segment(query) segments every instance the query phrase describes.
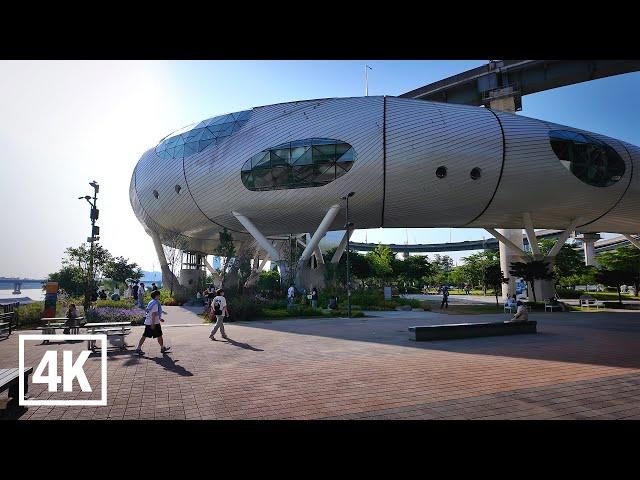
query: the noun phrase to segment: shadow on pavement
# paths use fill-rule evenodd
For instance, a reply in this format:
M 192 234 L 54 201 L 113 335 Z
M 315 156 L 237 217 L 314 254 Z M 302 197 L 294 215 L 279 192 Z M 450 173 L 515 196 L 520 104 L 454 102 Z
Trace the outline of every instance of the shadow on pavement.
M 234 346 L 253 351 L 257 351 L 260 352 L 264 351 L 264 350 L 254 347 L 247 343 L 238 342 L 234 340 L 227 336 L 226 341 L 226 342 Z
M 170 356 L 170 354 L 165 354 L 160 358 L 156 357 L 152 358 L 153 361 L 164 368 L 166 370 L 176 373 L 181 376 L 193 376 L 193 373 L 187 370 L 183 366 L 177 365 L 177 361 L 173 360 Z M 147 358 L 146 356 L 142 358 Z
M 469 315 L 449 315 L 432 312 L 370 312 L 377 317 L 354 319 L 307 319 L 242 322 L 242 326 L 286 333 L 333 338 L 358 342 L 368 342 L 428 350 L 552 361 L 590 364 L 613 367 L 640 368 L 640 353 L 637 348 L 640 338 L 640 312 L 617 312 L 583 313 L 579 312 L 549 313 L 538 312 L 531 314 L 530 319 L 538 321 L 538 333 L 451 340 L 416 342 L 409 339 L 408 326 L 504 321 L 509 315 L 495 314 Z

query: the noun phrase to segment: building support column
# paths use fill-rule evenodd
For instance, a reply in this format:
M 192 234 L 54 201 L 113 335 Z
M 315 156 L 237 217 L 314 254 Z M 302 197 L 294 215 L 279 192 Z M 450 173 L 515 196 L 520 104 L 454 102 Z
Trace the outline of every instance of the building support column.
M 299 260 L 300 264 L 308 261 L 311 255 L 316 249 L 320 241 L 325 235 L 340 210 L 340 204 L 335 204 L 328 210 L 313 236 L 311 238 L 308 242 Z
M 330 263 L 335 264 L 339 263 L 340 260 L 346 249 L 347 239 L 350 239 L 354 231 L 353 227 L 346 230 L 341 241 L 334 254 L 330 262 Z
M 270 256 L 272 261 L 277 264 L 281 278 L 284 279 L 286 274 L 286 264 L 281 258 L 280 254 L 274 246 L 257 228 L 247 217 L 237 212 L 233 211 L 232 213 L 234 216 L 252 236 L 266 253 Z
M 318 287 L 322 288 L 324 285 L 325 266 L 319 246 L 320 240 L 324 237 L 340 210 L 340 205 L 336 204 L 330 207 L 313 235 L 306 234 L 306 244 L 298 263 L 297 268 L 295 282 L 296 286 L 301 289 L 304 288 L 309 290 L 313 287 Z M 310 268 L 308 262 L 313 254 L 316 258 L 316 268 Z
M 159 261 L 162 274 L 162 280 L 163 288 L 167 288 L 171 289 L 172 285 L 174 291 L 184 290 L 180 284 L 178 279 L 173 272 L 172 272 L 165 255 L 163 247 L 158 234 L 152 231 L 151 235 L 156 253 Z
M 640 249 L 640 240 L 636 238 L 635 238 L 628 234 L 624 234 L 623 236 L 631 243 L 635 246 Z
M 508 283 L 502 285 L 502 300 L 505 301 L 511 295 L 515 294 L 516 288 L 516 278 L 509 273 L 511 263 L 521 261 L 524 253 L 523 246 L 523 240 L 522 229 L 500 229 L 496 230 L 492 228 L 485 229 L 494 236 L 499 242 L 500 267 L 504 276 L 508 279 Z

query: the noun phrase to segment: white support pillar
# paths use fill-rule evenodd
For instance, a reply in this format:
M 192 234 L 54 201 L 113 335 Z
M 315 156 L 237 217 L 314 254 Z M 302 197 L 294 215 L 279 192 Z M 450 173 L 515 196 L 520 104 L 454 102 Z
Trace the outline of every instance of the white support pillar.
M 566 241 L 573 232 L 580 219 L 578 218 L 571 221 L 571 222 L 557 240 L 553 247 L 546 256 L 550 257 L 555 257 L 558 253 Z
M 511 295 L 515 294 L 515 287 L 516 279 L 509 274 L 511 263 L 522 260 L 522 255 L 524 254 L 522 229 L 501 229 L 498 231 L 492 228 L 485 229 L 494 236 L 499 242 L 500 266 L 504 276 L 509 280 L 507 284 L 502 284 L 502 299 L 505 300 Z
M 530 213 L 526 212 L 523 215 L 523 219 L 528 240 L 530 246 L 535 259 L 542 255 L 538 243 Z
M 275 262 L 280 262 L 280 256 L 278 252 L 273 245 L 255 226 L 248 218 L 241 214 L 237 212 L 233 211 L 232 213 L 237 220 L 242 224 L 264 250 L 270 255 L 271 259 Z
M 347 239 L 351 237 L 355 229 L 351 228 L 349 230 L 345 231 L 345 233 L 331 260 L 331 264 L 338 264 L 346 248 L 347 243 Z
M 630 242 L 635 246 L 640 249 L 640 240 L 636 238 L 635 238 L 628 234 L 624 234 L 623 236 Z
M 252 271 L 249 277 L 246 281 L 244 285 L 245 288 L 252 287 L 257 281 L 266 263 L 270 259 L 269 254 L 266 255 L 261 261 L 257 268 Z
M 335 219 L 340 209 L 340 204 L 335 204 L 328 210 L 313 236 L 312 236 L 301 256 L 299 263 L 304 265 L 304 262 L 308 261 L 311 255 L 316 249 L 320 241 L 324 236 Z
M 324 261 L 321 250 L 318 243 L 313 253 L 314 256 L 315 254 L 317 265 L 325 264 L 324 263 Z M 310 234 L 306 232 L 306 238 L 307 244 L 310 242 L 311 238 Z M 306 243 L 302 245 L 306 247 Z
M 158 258 L 160 263 L 160 267 L 162 272 L 162 277 L 163 287 L 166 288 L 172 284 L 174 290 L 180 287 L 179 280 L 171 270 L 165 255 L 162 244 L 159 237 L 157 233 L 151 231 L 151 235 Z

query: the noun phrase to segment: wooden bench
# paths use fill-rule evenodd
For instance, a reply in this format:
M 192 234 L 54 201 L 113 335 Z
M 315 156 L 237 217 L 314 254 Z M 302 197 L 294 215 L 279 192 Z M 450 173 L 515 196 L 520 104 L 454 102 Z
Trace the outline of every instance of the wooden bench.
M 9 390 L 8 394 L 11 399 L 9 403 L 10 406 L 14 406 L 19 404 L 19 368 L 14 368 L 10 369 L 0 369 L 0 393 L 8 389 Z M 24 389 L 25 399 L 28 398 L 27 392 L 28 390 L 28 377 L 33 371 L 33 366 L 24 370 Z
M 410 340 L 421 341 L 455 339 L 505 335 L 537 333 L 537 321 L 527 321 L 503 322 L 468 323 L 444 325 L 418 326 L 409 327 L 410 336 Z

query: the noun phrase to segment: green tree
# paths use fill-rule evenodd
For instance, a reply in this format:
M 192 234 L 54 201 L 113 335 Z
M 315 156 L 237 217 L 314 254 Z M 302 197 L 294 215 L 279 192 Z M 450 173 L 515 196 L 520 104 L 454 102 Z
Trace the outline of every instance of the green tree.
M 493 264 L 486 267 L 483 271 L 482 281 L 483 285 L 488 286 L 492 286 L 496 300 L 496 308 L 499 309 L 498 292 L 501 288 L 501 284 L 508 282 L 508 278 L 505 278 L 499 264 Z
M 274 269 L 269 271 L 262 271 L 256 283 L 256 287 L 259 291 L 263 291 L 268 292 L 272 294 L 280 290 L 280 276 L 278 270 Z
M 57 282 L 59 287 L 64 289 L 68 293 L 78 296 L 84 292 L 86 284 L 86 272 L 79 267 L 70 265 L 62 267 L 59 271 L 49 274 L 48 281 Z
M 473 286 L 480 285 L 483 289 L 485 296 L 490 285 L 484 279 L 491 278 L 484 274 L 489 269 L 499 268 L 499 256 L 498 252 L 488 251 L 484 251 L 461 258 L 464 263 L 459 267 L 460 271 L 460 276 L 464 277 L 464 281 L 469 283 Z
M 633 284 L 635 289 L 635 296 L 638 296 L 638 292 L 640 288 L 640 249 L 634 246 L 625 246 L 612 251 L 600 253 L 597 257 L 597 261 L 604 269 L 611 270 L 615 270 L 628 272 L 627 279 L 625 285 Z
M 415 255 L 406 257 L 404 260 L 393 260 L 392 265 L 394 274 L 406 285 L 415 286 L 415 282 L 420 282 L 424 277 L 428 277 L 432 271 L 431 266 L 426 256 Z
M 596 274 L 596 278 L 598 282 L 608 286 L 615 286 L 618 293 L 620 307 L 622 306 L 621 287 L 623 285 L 627 285 L 633 281 L 633 272 L 626 269 L 612 269 L 600 268 Z
M 511 268 L 509 273 L 515 277 L 519 277 L 530 283 L 534 299 L 537 303 L 534 284 L 535 280 L 544 280 L 553 278 L 553 273 L 549 271 L 547 262 L 540 260 L 534 260 L 527 262 L 515 262 L 511 263 Z
M 325 278 L 328 283 L 337 286 L 345 286 L 346 282 L 346 252 L 341 256 L 340 261 L 336 264 L 330 262 L 337 249 L 333 248 L 323 253 L 323 257 L 325 262 Z M 358 252 L 351 250 L 349 255 L 350 261 L 351 275 L 361 281 L 362 288 L 364 289 L 365 281 L 373 276 L 373 270 L 368 258 Z
M 447 255 L 436 254 L 430 263 L 432 266 L 428 279 L 430 283 L 441 284 L 450 283 L 449 274 L 453 267 L 454 263 L 452 258 Z
M 220 257 L 221 264 L 220 273 L 222 286 L 224 282 L 226 276 L 229 271 L 232 264 L 232 260 L 235 255 L 235 248 L 232 234 L 225 228 L 219 233 L 219 243 L 214 252 L 214 254 Z
M 379 244 L 370 252 L 366 256 L 371 266 L 373 276 L 385 283 L 393 276 L 392 261 L 393 263 L 394 254 L 388 246 Z
M 587 269 L 579 252 L 575 250 L 575 246 L 571 244 L 565 243 L 559 251 L 554 260 L 552 270 L 554 281 L 558 284 L 574 287 L 577 283 L 571 284 L 570 279 L 575 279 L 587 273 Z M 556 243 L 554 239 L 539 239 L 540 252 L 546 256 Z
M 142 270 L 140 268 L 135 262 L 129 264 L 129 260 L 121 256 L 110 259 L 104 267 L 104 273 L 107 278 L 111 278 L 115 284 L 115 288 L 118 288 L 118 283 L 124 283 L 127 279 L 138 280 L 143 276 Z
M 91 249 L 83 243 L 78 248 L 70 247 L 65 250 L 66 257 L 62 261 L 63 266 L 76 266 L 85 272 L 91 278 L 101 278 L 105 267 L 113 258 L 107 249 L 98 244 L 94 244 L 93 253 L 93 273 L 89 272 Z

